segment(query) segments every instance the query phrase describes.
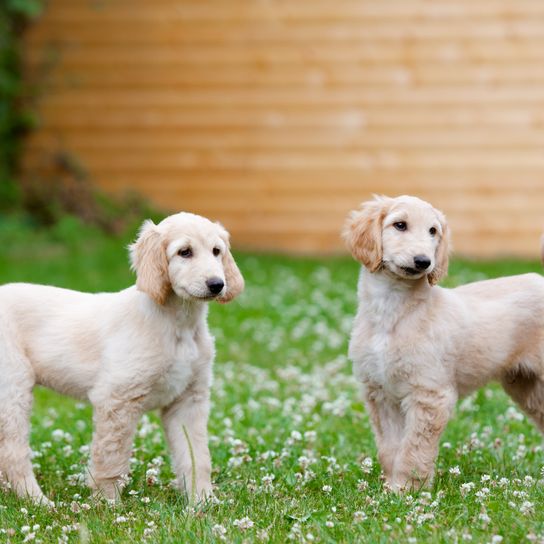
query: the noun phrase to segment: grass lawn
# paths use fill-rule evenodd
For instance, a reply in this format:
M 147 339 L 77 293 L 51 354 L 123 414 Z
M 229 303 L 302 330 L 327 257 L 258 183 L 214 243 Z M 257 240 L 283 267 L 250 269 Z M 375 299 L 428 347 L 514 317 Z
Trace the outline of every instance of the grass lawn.
M 35 470 L 46 494 L 58 504 L 55 510 L 38 507 L 7 494 L 0 494 L 0 542 L 221 542 L 459 542 L 507 542 L 540 541 L 544 538 L 544 490 L 541 471 L 544 461 L 540 435 L 497 387 L 488 388 L 460 402 L 441 443 L 437 477 L 432 490 L 401 497 L 384 493 L 371 430 L 345 353 L 356 303 L 355 294 L 358 267 L 350 258 L 305 259 L 238 254 L 238 262 L 246 279 L 247 291 L 231 305 L 211 305 L 210 323 L 216 338 L 217 352 L 209 429 L 216 499 L 194 511 L 169 484 L 173 477 L 162 431 L 154 414 L 143 417 L 133 452 L 131 478 L 120 505 L 93 504 L 82 481 L 91 437 L 91 413 L 89 407 L 46 390 L 37 389 L 32 431 Z M 30 281 L 92 291 L 121 289 L 134 281 L 128 267 L 125 246 L 129 239 L 108 239 L 67 219 L 50 232 L 35 232 L 15 219 L 0 221 L 0 282 Z M 487 277 L 541 270 L 538 262 L 473 263 L 454 261 L 445 285 L 454 285 Z

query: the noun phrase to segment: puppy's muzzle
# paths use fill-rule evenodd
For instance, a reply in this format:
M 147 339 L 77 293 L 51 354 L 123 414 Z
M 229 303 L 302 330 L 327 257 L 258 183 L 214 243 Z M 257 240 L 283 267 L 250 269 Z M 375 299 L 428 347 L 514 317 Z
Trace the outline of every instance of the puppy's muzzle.
M 431 264 L 431 260 L 426 256 L 424 255 L 418 255 L 414 257 L 414 261 L 415 269 L 419 271 L 423 271 L 428 269 Z
M 208 289 L 212 295 L 216 295 L 220 294 L 224 287 L 224 281 L 219 278 L 211 278 L 206 281 L 206 285 Z

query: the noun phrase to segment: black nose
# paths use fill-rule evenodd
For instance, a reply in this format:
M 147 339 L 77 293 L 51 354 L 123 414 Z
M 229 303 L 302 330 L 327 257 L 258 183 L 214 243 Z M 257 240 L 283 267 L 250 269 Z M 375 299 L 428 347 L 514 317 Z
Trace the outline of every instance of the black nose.
M 212 278 L 208 280 L 207 279 L 206 284 L 210 292 L 214 294 L 219 294 L 222 290 L 224 286 L 224 281 L 218 278 Z
M 414 257 L 414 261 L 415 267 L 418 270 L 425 270 L 430 266 L 431 262 L 431 261 L 427 256 L 423 255 L 418 255 Z

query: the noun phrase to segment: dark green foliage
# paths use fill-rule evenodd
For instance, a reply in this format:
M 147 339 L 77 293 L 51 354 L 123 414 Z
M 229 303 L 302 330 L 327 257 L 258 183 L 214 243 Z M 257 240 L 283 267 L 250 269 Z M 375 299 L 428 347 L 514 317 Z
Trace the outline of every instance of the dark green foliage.
M 22 136 L 32 126 L 32 115 L 24 108 L 25 88 L 21 74 L 20 41 L 27 23 L 39 15 L 42 8 L 42 0 L 1 0 L 0 5 L 0 209 L 6 209 L 19 201 L 19 193 L 18 186 L 14 179 Z

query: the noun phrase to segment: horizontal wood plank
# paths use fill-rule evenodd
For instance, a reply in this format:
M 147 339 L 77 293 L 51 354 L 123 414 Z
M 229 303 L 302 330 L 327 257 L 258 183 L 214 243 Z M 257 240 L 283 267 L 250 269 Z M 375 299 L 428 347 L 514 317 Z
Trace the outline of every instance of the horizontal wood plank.
M 431 201 L 448 215 L 457 252 L 473 256 L 513 255 L 538 257 L 540 233 L 544 230 L 544 3 L 536 0 L 370 0 L 311 0 L 186 0 L 119 0 L 99 3 L 80 0 L 51 0 L 42 18 L 25 35 L 25 64 L 28 81 L 42 89 L 37 104 L 41 125 L 27 140 L 23 165 L 24 174 L 47 180 L 59 175 L 58 157 L 71 158 L 95 184 L 112 193 L 141 192 L 167 211 L 190 210 L 221 220 L 229 228 L 238 247 L 305 253 L 345 251 L 339 233 L 348 211 L 373 194 L 415 194 Z

